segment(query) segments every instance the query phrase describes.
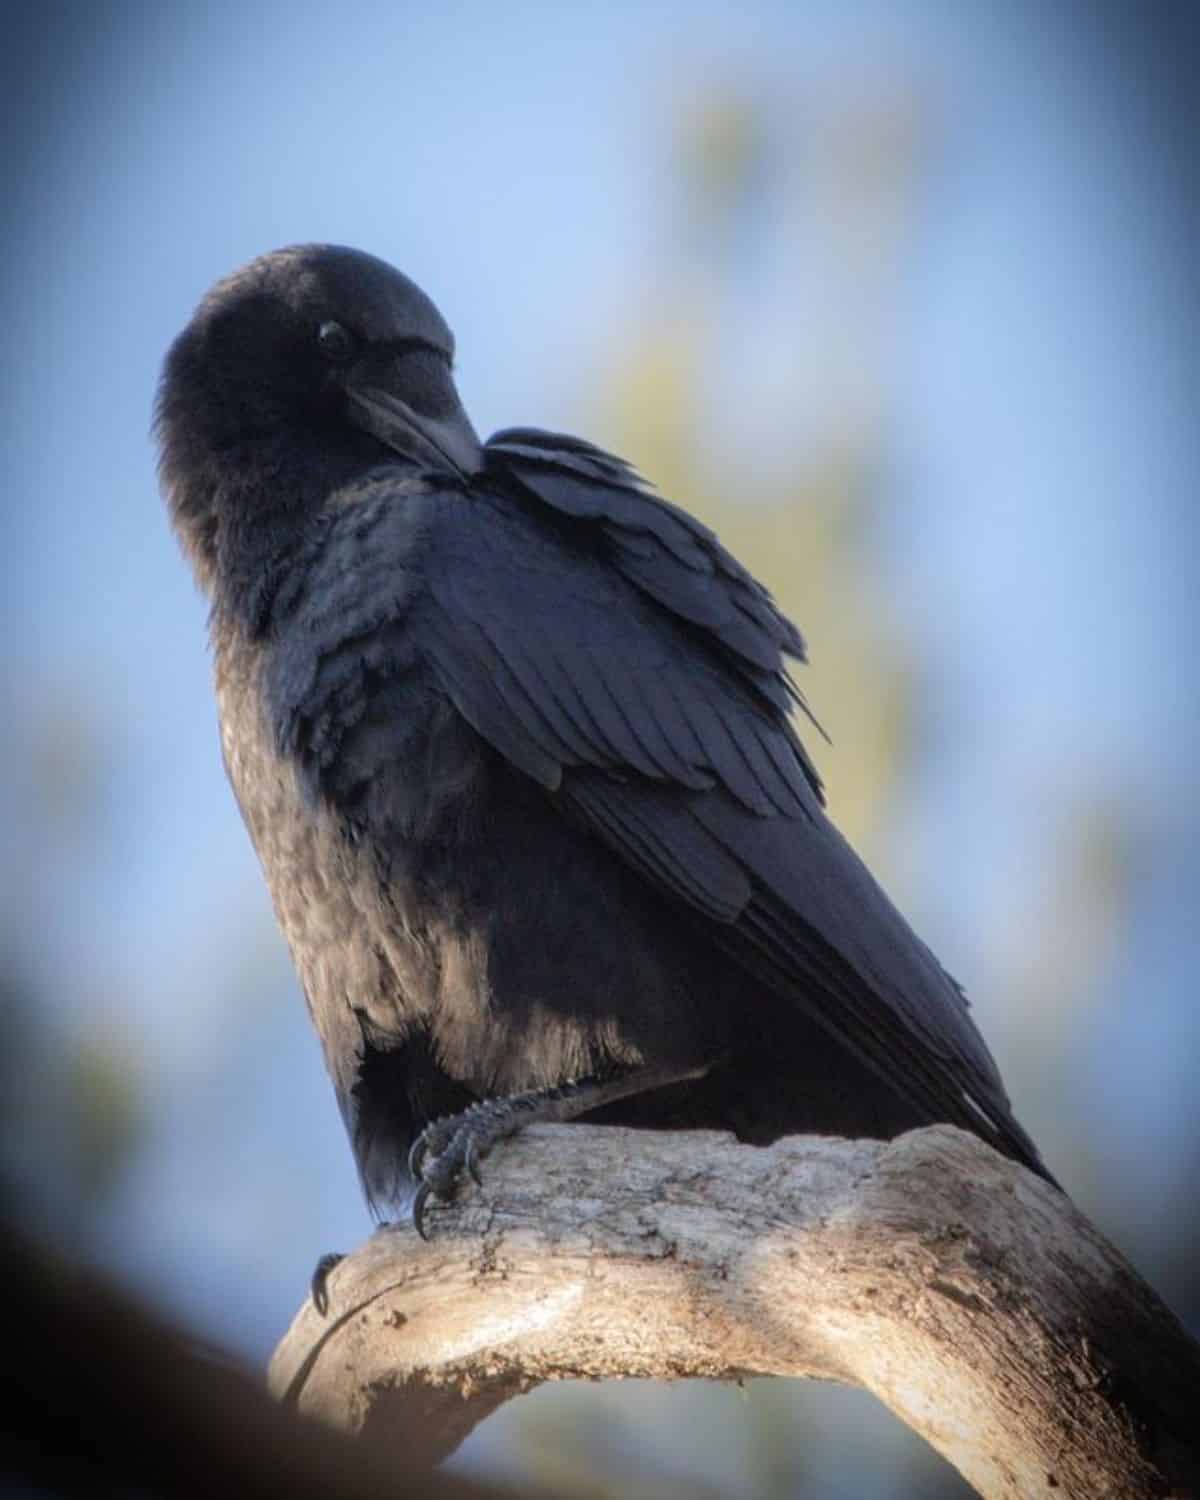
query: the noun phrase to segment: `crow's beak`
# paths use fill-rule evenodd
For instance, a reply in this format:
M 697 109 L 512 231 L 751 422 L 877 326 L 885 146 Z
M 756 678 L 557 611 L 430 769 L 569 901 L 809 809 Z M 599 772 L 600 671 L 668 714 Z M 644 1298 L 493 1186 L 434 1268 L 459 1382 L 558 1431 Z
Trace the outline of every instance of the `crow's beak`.
M 355 424 L 372 434 L 396 452 L 424 466 L 449 471 L 465 480 L 478 472 L 483 466 L 482 446 L 468 418 L 454 397 L 454 408 L 447 417 L 433 418 L 414 411 L 403 399 L 379 384 L 347 384 L 348 415 Z

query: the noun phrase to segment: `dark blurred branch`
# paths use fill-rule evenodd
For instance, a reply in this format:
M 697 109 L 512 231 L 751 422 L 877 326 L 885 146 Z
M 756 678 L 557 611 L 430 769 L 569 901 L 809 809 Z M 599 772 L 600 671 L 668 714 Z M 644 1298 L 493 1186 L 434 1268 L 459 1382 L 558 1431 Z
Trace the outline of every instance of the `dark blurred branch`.
M 515 1490 L 414 1469 L 392 1450 L 382 1454 L 372 1443 L 356 1442 L 280 1407 L 252 1376 L 227 1359 L 204 1352 L 186 1334 L 147 1312 L 139 1303 L 97 1276 L 63 1264 L 22 1239 L 9 1225 L 2 1224 L 0 1324 L 4 1332 L 4 1358 L 0 1365 L 0 1491 L 28 1496 L 122 1494 L 183 1496 L 310 1500 L 386 1500 L 393 1496 L 426 1496 L 438 1500 L 515 1500 Z
M 486 1186 L 431 1214 L 431 1243 L 405 1227 L 383 1230 L 333 1271 L 327 1318 L 304 1306 L 272 1360 L 270 1384 L 288 1403 L 351 1431 L 386 1436 L 409 1461 L 442 1457 L 499 1404 L 549 1378 L 806 1376 L 850 1382 L 870 1390 L 950 1460 L 986 1497 L 1188 1495 L 1200 1486 L 1200 1351 L 1154 1294 L 1063 1195 L 970 1136 L 946 1126 L 914 1132 L 891 1143 L 792 1138 L 765 1149 L 740 1145 L 724 1134 L 654 1134 L 572 1125 L 538 1128 L 504 1146 L 486 1163 Z

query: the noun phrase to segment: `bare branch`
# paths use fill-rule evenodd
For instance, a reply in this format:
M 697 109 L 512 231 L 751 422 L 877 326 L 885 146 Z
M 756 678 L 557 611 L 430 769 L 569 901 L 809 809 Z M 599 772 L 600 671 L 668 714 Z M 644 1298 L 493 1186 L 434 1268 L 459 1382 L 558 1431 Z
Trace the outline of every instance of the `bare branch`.
M 1200 1351 L 1153 1293 L 1064 1196 L 969 1135 L 946 1126 L 917 1131 L 890 1143 L 793 1137 L 768 1148 L 747 1147 L 720 1133 L 662 1134 L 572 1125 L 532 1129 L 488 1159 L 486 1186 L 431 1214 L 430 1244 L 404 1226 L 381 1231 L 333 1272 L 327 1318 L 305 1305 L 276 1352 L 270 1374 L 273 1391 L 344 1429 L 389 1435 L 406 1461 L 435 1461 L 455 1448 L 476 1423 L 512 1396 L 551 1379 L 809 1376 L 852 1383 L 870 1390 L 950 1460 L 985 1497 L 1137 1497 L 1192 1494 L 1200 1483 Z

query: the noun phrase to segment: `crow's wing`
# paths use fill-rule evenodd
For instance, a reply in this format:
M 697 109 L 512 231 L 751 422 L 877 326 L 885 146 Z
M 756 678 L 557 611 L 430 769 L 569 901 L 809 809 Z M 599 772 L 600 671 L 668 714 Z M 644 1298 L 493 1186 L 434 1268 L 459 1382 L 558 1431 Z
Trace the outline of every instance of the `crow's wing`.
M 1035 1147 L 1013 1118 L 997 1070 L 956 986 L 904 921 L 823 812 L 819 782 L 788 718 L 797 697 L 786 676 L 783 655 L 803 659 L 803 641 L 765 592 L 698 521 L 646 492 L 626 464 L 576 440 L 521 430 L 498 434 L 487 446 L 488 468 L 468 493 L 447 493 L 431 509 L 424 593 L 411 622 L 446 694 L 480 735 L 584 819 L 619 856 L 709 920 L 714 940 L 761 980 L 803 1006 L 927 1116 L 981 1132 L 1010 1154 L 1044 1172 Z

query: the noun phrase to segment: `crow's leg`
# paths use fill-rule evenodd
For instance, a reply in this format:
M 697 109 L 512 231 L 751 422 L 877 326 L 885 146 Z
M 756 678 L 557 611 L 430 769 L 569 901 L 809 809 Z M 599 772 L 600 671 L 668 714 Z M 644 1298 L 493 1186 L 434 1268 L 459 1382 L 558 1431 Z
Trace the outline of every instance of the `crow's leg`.
M 416 1139 L 409 1154 L 409 1167 L 417 1186 L 412 1206 L 413 1224 L 425 1239 L 424 1212 L 428 1198 L 450 1200 L 464 1169 L 479 1183 L 478 1161 L 499 1141 L 534 1123 L 566 1122 L 622 1098 L 704 1076 L 711 1064 L 676 1069 L 644 1067 L 613 1077 L 582 1079 L 519 1094 L 480 1101 L 460 1113 L 430 1123 Z

